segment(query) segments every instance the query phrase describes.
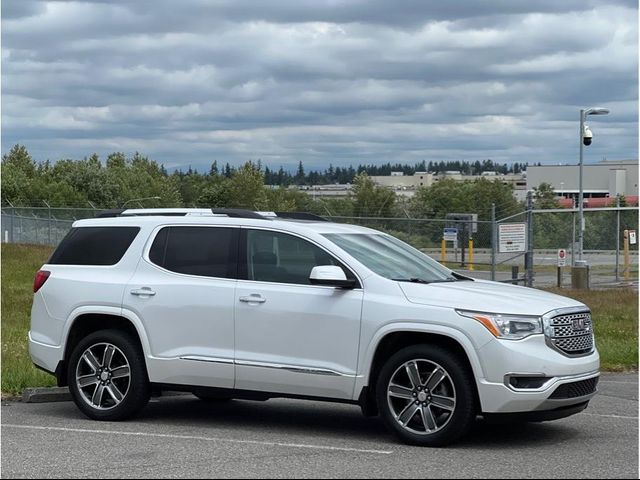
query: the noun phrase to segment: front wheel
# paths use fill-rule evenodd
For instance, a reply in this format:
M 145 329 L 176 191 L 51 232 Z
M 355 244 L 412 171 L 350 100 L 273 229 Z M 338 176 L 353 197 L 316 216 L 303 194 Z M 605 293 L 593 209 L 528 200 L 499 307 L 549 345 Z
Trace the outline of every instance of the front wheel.
M 104 330 L 93 333 L 78 343 L 71 354 L 68 366 L 69 389 L 75 403 L 84 414 L 95 420 L 114 421 L 131 417 L 146 405 L 150 396 L 150 388 L 143 354 L 138 344 L 126 333 L 116 330 Z
M 415 445 L 434 447 L 446 445 L 456 440 L 465 434 L 474 422 L 476 413 L 475 396 L 475 380 L 462 360 L 454 353 L 438 346 L 425 344 L 404 348 L 391 357 L 382 368 L 376 386 L 376 398 L 381 415 L 386 425 L 404 442 Z

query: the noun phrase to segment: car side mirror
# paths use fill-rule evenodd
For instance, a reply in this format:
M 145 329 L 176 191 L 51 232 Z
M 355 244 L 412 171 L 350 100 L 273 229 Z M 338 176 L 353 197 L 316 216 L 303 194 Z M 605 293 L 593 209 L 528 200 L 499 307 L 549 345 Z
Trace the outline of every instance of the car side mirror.
M 338 266 L 326 265 L 328 266 L 317 266 L 312 269 L 309 279 L 311 284 L 315 285 L 330 286 L 342 288 L 354 288 L 356 283 L 354 279 L 347 279 L 347 278 L 342 268 Z

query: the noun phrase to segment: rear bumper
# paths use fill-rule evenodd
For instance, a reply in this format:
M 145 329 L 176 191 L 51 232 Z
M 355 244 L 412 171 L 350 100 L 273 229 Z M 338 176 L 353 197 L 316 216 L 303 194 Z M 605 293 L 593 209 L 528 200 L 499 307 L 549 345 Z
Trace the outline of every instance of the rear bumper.
M 29 350 L 31 358 L 34 364 L 39 368 L 50 373 L 54 373 L 58 368 L 58 366 L 63 359 L 63 350 L 61 346 L 50 345 L 35 341 L 32 336 L 30 331 L 28 339 L 29 343 Z

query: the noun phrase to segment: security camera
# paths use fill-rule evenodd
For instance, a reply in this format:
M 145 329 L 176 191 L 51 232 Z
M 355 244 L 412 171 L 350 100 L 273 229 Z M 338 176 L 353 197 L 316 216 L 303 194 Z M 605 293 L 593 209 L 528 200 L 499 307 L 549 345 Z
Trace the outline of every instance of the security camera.
M 586 147 L 587 146 L 591 145 L 593 136 L 593 134 L 588 126 L 589 125 L 584 125 L 583 139 L 583 143 Z

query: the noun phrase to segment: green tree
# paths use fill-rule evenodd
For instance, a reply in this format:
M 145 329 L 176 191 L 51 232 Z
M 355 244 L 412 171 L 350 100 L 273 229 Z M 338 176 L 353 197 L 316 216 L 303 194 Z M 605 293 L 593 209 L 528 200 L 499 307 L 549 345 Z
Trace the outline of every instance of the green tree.
M 231 207 L 252 209 L 255 210 L 266 210 L 267 200 L 266 190 L 264 186 L 264 177 L 262 172 L 251 162 L 247 162 L 233 174 L 229 184 L 229 197 L 227 206 Z
M 534 187 L 534 199 L 536 208 L 541 209 L 552 209 L 559 208 L 559 203 L 556 197 L 555 191 L 552 185 L 548 183 L 541 183 L 538 187 Z
M 13 147 L 12 147 L 8 154 L 3 155 L 2 162 L 3 167 L 10 167 L 21 172 L 26 176 L 30 178 L 34 177 L 36 174 L 36 163 L 28 152 L 25 146 L 17 144 Z
M 479 220 L 491 220 L 492 203 L 496 205 L 496 214 L 498 218 L 504 217 L 521 211 L 522 207 L 514 197 L 512 187 L 504 184 L 498 180 L 492 181 L 486 178 L 473 181 L 458 182 L 452 179 L 444 179 L 429 187 L 421 187 L 417 191 L 411 202 L 410 210 L 416 218 L 437 218 L 444 219 L 447 213 L 477 213 Z
M 34 201 L 33 185 L 37 173 L 36 164 L 24 146 L 16 144 L 8 153 L 2 156 L 1 170 L 2 182 L 2 192 L 3 198 L 15 204 L 24 204 Z
M 305 183 L 305 172 L 302 161 L 299 161 L 297 172 L 294 178 L 296 184 L 299 185 L 304 185 Z
M 367 173 L 363 172 L 354 177 L 352 189 L 350 197 L 354 204 L 354 210 L 357 216 L 389 216 L 393 209 L 396 201 L 396 193 L 390 189 L 376 185 L 374 181 L 369 177 Z

